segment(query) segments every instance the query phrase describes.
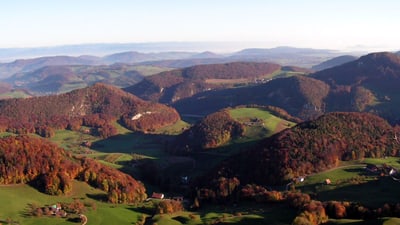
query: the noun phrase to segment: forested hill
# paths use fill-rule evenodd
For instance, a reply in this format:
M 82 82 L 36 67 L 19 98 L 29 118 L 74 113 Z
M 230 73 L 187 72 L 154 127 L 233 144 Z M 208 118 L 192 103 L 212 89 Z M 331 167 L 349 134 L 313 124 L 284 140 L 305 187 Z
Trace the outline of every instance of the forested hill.
M 214 172 L 205 179 L 209 180 L 212 177 L 216 178 L 220 176 L 229 177 L 237 177 L 242 184 L 252 183 L 268 185 L 282 184 L 286 181 L 299 176 L 303 176 L 332 168 L 338 165 L 339 160 L 350 160 L 361 159 L 365 157 L 370 157 L 397 156 L 400 150 L 400 141 L 395 139 L 398 128 L 394 128 L 383 119 L 375 115 L 364 113 L 352 113 L 338 112 L 324 115 L 315 120 L 301 123 L 291 129 L 287 129 L 271 137 L 260 141 L 258 145 L 250 149 L 245 150 L 222 163 Z
M 292 115 L 303 118 L 309 118 L 322 113 L 324 106 L 324 100 L 329 94 L 330 88 L 326 83 L 316 79 L 306 76 L 297 75 L 285 78 L 274 79 L 266 83 L 259 85 L 228 89 L 210 92 L 199 93 L 191 98 L 184 99 L 173 104 L 176 109 L 183 114 L 209 114 L 223 108 L 241 105 L 251 104 L 262 105 L 272 105 L 283 109 Z
M 84 125 L 94 127 L 100 127 L 110 122 L 119 119 L 129 128 L 133 130 L 144 131 L 150 131 L 174 123 L 180 119 L 179 115 L 173 108 L 160 104 L 147 102 L 140 99 L 115 87 L 99 83 L 87 88 L 80 89 L 64 94 L 23 99 L 12 99 L 0 101 L 0 131 L 8 130 L 20 133 L 30 133 L 39 126 L 57 129 L 62 129 Z
M 26 136 L 11 136 L 4 138 L 0 138 L 0 184 L 11 184 L 28 183 L 44 193 L 54 195 L 69 194 L 74 188 L 72 181 L 75 179 L 86 182 L 92 186 L 101 189 L 106 192 L 108 201 L 115 203 L 135 203 L 143 201 L 146 197 L 146 193 L 144 185 L 130 176 L 119 171 L 117 169 L 106 166 L 92 159 L 86 158 L 79 158 L 73 157 L 67 152 L 42 138 L 37 138 Z
M 327 83 L 331 89 L 329 96 L 325 100 L 327 111 L 358 111 L 373 112 L 393 123 L 398 123 L 400 119 L 399 115 L 400 111 L 400 99 L 398 93 L 398 89 L 400 82 L 400 56 L 387 52 L 380 52 L 378 53 L 372 53 L 361 57 L 357 60 L 335 67 L 312 74 L 311 76 Z
M 398 124 L 400 120 L 400 96 L 397 91 L 400 84 L 400 56 L 386 52 L 368 54 L 356 60 L 306 76 L 297 75 L 285 78 L 274 79 L 263 84 L 199 93 L 190 98 L 180 100 L 171 104 L 182 114 L 210 114 L 211 108 L 215 111 L 228 107 L 246 104 L 271 105 L 282 108 L 294 116 L 304 119 L 312 119 L 327 112 L 343 111 L 348 112 L 370 112 L 376 114 L 394 124 Z
M 211 148 L 215 148 L 227 143 L 227 142 L 236 137 L 243 135 L 245 129 L 244 125 L 237 121 L 233 119 L 230 115 L 228 110 L 222 110 L 211 114 L 207 116 L 194 126 L 187 130 L 177 137 L 177 141 L 171 147 L 171 151 L 179 154 Z
M 271 74 L 280 70 L 281 66 L 277 64 L 265 63 L 243 62 L 234 62 L 234 63 L 203 65 L 199 65 L 186 68 L 163 72 L 159 74 L 147 77 L 141 82 L 125 89 L 129 92 L 144 99 L 166 103 L 171 103 L 184 98 L 190 97 L 197 93 L 209 90 L 225 88 L 244 83 L 253 83 L 257 79 L 267 78 Z

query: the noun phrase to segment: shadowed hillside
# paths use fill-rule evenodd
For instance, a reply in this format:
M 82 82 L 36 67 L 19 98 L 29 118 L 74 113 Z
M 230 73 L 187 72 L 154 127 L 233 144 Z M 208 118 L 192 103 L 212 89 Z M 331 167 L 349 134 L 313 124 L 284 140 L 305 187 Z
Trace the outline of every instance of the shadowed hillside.
M 223 108 L 249 104 L 264 105 L 272 105 L 284 109 L 289 113 L 294 116 L 307 118 L 319 115 L 324 112 L 324 98 L 328 95 L 330 88 L 326 83 L 306 76 L 293 76 L 288 78 L 275 79 L 264 84 L 230 89 L 211 91 L 200 93 L 190 98 L 175 102 L 173 105 L 181 114 L 195 114 L 206 115 Z
M 156 101 L 166 103 L 172 103 L 182 99 L 187 98 L 204 91 L 233 87 L 237 85 L 252 83 L 256 82 L 257 79 L 267 79 L 273 73 L 278 71 L 282 68 L 277 64 L 263 63 L 241 63 L 236 63 L 219 64 L 207 65 L 200 65 L 177 70 L 170 71 L 147 77 L 141 82 L 133 86 L 126 88 L 126 90 L 146 100 Z
M 349 55 L 342 55 L 344 56 L 339 56 L 328 60 L 321 63 L 312 67 L 313 70 L 318 71 L 324 70 L 330 68 L 337 66 L 353 61 L 357 59 L 357 57 Z
M 397 123 L 399 119 L 400 107 L 400 97 L 398 93 L 398 87 L 400 83 L 400 56 L 386 52 L 381 53 L 373 53 L 362 57 L 355 61 L 336 67 L 315 73 L 312 76 L 327 83 L 331 86 L 330 96 L 326 99 L 327 111 L 365 111 L 375 113 L 387 119 L 393 123 Z

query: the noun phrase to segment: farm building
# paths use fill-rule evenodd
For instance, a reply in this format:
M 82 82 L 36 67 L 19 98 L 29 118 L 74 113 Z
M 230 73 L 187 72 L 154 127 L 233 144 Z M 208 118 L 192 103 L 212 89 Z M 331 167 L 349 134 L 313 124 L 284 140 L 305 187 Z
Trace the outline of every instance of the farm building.
M 163 199 L 164 198 L 164 194 L 163 193 L 159 193 L 153 192 L 151 198 L 158 199 Z

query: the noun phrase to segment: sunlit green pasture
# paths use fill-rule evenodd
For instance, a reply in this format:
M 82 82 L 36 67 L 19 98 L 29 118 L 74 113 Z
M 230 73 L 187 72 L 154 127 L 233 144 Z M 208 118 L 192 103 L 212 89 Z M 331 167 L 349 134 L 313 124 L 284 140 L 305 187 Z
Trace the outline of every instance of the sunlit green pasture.
M 260 108 L 250 108 L 244 107 L 242 108 L 237 108 L 229 110 L 230 115 L 236 120 L 240 122 L 245 125 L 245 133 L 242 139 L 244 141 L 255 140 L 263 138 L 270 136 L 287 128 L 292 127 L 295 123 L 285 120 L 274 115 L 266 109 Z
M 71 194 L 64 196 L 52 196 L 38 192 L 37 190 L 32 187 L 23 184 L 19 185 L 8 185 L 0 186 L 0 197 L 1 201 L 0 208 L 0 223 L 11 221 L 18 222 L 18 224 L 31 225 L 51 225 L 58 224 L 62 225 L 73 224 L 77 223 L 67 219 L 72 219 L 78 217 L 78 215 L 69 215 L 68 218 L 57 218 L 54 216 L 43 216 L 39 217 L 29 216 L 28 210 L 31 203 L 40 206 L 50 205 L 61 202 L 71 202 L 75 200 L 81 201 L 86 205 L 96 206 L 94 207 L 86 207 L 86 211 L 84 213 L 88 219 L 88 224 L 100 224 L 104 225 L 115 224 L 131 224 L 136 222 L 141 213 L 134 211 L 130 205 L 115 205 L 102 202 L 90 197 L 106 194 L 102 191 L 94 188 L 82 182 L 74 181 L 73 184 L 73 190 Z

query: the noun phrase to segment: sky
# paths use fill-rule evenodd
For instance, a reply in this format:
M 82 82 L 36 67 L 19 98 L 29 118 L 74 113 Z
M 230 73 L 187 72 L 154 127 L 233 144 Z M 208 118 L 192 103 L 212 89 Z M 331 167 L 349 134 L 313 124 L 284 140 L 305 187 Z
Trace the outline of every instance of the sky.
M 71 0 L 5 0 L 0 2 L 0 48 L 55 46 L 88 43 L 136 43 L 159 42 L 232 42 L 241 46 L 269 48 L 279 46 L 285 46 L 347 50 L 400 50 L 400 31 L 397 26 L 400 21 L 400 1 L 395 0 L 233 0 Z

